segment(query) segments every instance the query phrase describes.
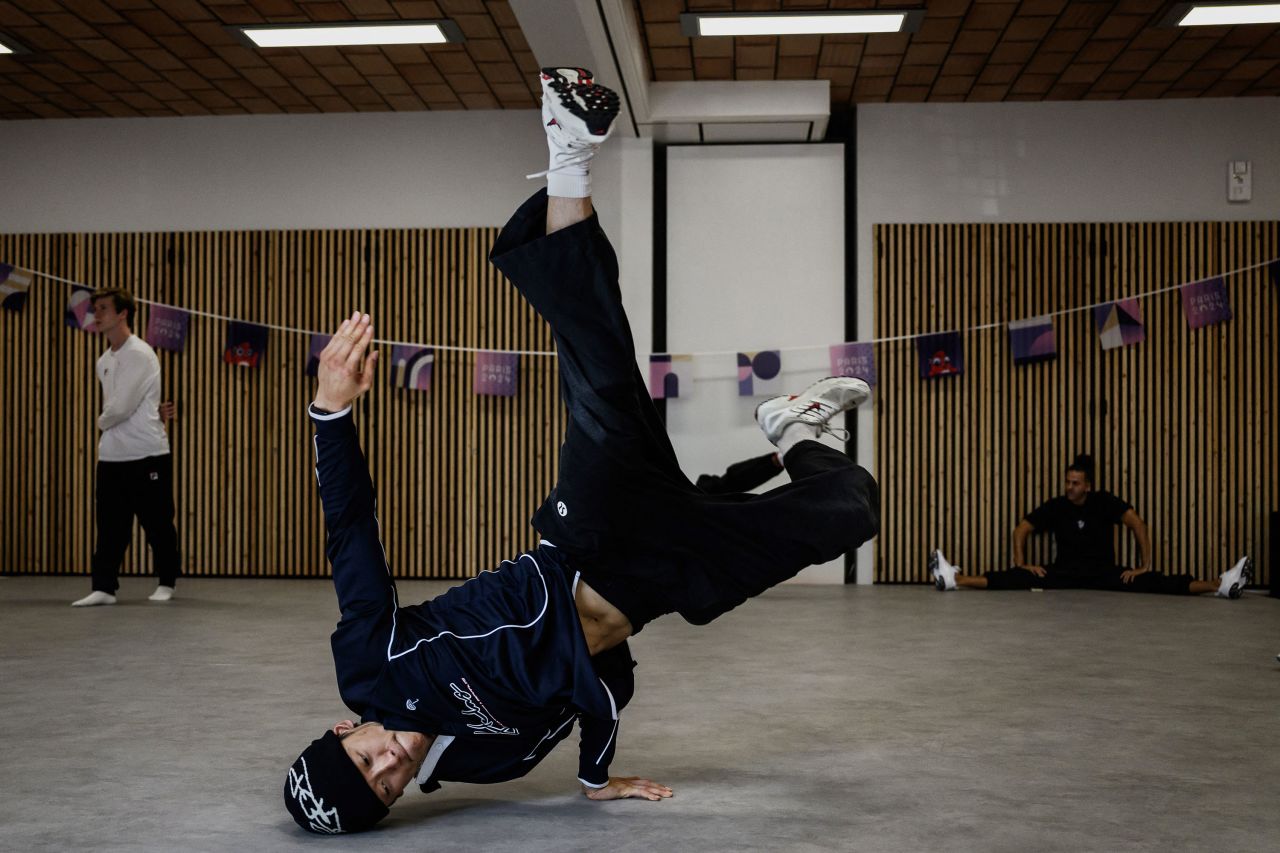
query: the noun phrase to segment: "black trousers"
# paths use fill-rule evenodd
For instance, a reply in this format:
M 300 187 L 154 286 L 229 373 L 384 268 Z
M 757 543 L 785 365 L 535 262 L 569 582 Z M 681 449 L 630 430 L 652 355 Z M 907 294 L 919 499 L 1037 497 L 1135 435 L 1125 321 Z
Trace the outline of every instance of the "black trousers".
M 749 491 L 777 476 L 782 470 L 775 461 L 775 453 L 770 453 L 756 457 L 731 464 L 722 475 L 702 474 L 696 480 L 696 484 L 701 490 L 710 494 L 718 494 Z
M 629 618 L 635 631 L 660 614 L 678 612 L 693 624 L 704 624 L 811 565 L 827 562 L 859 546 L 878 533 L 878 488 L 873 478 L 844 454 L 815 441 L 799 443 L 783 460 L 793 482 L 762 494 L 704 494 L 684 475 L 637 366 L 631 331 L 621 301 L 616 257 L 595 216 L 550 235 L 545 235 L 546 195 L 541 191 L 519 208 L 496 242 L 490 258 L 550 326 L 557 345 L 561 390 L 569 415 L 557 485 L 532 518 L 532 525 L 566 554 L 588 583 Z
M 1183 595 L 1190 594 L 1190 586 L 1194 579 L 1191 575 L 1168 575 L 1153 571 L 1141 574 L 1128 583 L 1124 583 L 1121 576 L 1127 569 L 1123 567 L 1105 566 L 1058 567 L 1051 564 L 1046 566 L 1046 577 L 1040 577 L 1024 569 L 1013 567 L 1006 571 L 988 572 L 984 574 L 990 590 L 1065 589 L 1086 589 Z
M 96 508 L 96 542 L 92 562 L 92 590 L 114 594 L 118 588 L 118 571 L 132 536 L 133 521 L 136 516 L 144 530 L 159 584 L 174 587 L 180 570 L 177 532 L 174 525 L 175 509 L 172 494 L 172 475 L 171 456 L 167 454 L 134 461 L 97 463 Z

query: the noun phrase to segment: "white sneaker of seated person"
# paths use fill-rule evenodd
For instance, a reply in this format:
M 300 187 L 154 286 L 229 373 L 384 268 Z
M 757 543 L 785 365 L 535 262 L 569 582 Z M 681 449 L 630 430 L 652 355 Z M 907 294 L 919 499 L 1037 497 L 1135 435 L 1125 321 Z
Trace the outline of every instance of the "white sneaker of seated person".
M 957 589 L 956 576 L 959 569 L 948 562 L 939 549 L 935 549 L 930 556 L 929 567 L 936 589 L 944 591 Z
M 1220 597 L 1238 599 L 1252 578 L 1252 563 L 1250 558 L 1246 556 L 1241 558 L 1230 570 L 1221 576 L 1220 585 L 1215 595 Z
M 88 595 L 71 603 L 71 606 L 76 607 L 96 606 L 105 605 L 114 605 L 117 601 L 116 596 L 102 591 L 95 590 Z

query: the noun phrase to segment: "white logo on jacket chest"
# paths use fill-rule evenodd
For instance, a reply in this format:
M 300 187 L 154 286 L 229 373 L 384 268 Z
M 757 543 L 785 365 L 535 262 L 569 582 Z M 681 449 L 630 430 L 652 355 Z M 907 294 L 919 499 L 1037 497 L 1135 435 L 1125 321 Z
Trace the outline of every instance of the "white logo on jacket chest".
M 460 687 L 454 682 L 449 685 L 454 695 L 462 704 L 462 715 L 475 718 L 478 722 L 468 723 L 468 727 L 477 734 L 519 735 L 519 729 L 504 725 L 494 717 L 476 695 L 465 678 L 461 678 L 464 687 Z
M 1081 519 L 1077 521 L 1077 525 L 1079 529 L 1084 529 L 1085 525 L 1085 520 Z

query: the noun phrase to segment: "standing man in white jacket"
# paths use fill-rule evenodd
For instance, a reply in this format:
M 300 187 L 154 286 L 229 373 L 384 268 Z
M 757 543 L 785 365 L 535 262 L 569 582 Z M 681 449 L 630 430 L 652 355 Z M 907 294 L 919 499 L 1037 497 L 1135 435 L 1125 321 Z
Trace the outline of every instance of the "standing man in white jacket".
M 96 329 L 106 337 L 111 347 L 98 358 L 95 371 L 103 390 L 103 410 L 97 421 L 101 434 L 96 475 L 96 543 L 92 559 L 92 593 L 72 603 L 72 607 L 115 604 L 119 567 L 131 539 L 133 518 L 138 517 L 152 553 L 159 584 L 150 601 L 169 601 L 173 596 L 180 565 L 172 492 L 172 466 L 168 439 L 163 422 L 173 417 L 173 403 L 161 403 L 160 365 L 153 349 L 130 331 L 136 305 L 130 292 L 119 289 L 97 290 L 92 297 Z

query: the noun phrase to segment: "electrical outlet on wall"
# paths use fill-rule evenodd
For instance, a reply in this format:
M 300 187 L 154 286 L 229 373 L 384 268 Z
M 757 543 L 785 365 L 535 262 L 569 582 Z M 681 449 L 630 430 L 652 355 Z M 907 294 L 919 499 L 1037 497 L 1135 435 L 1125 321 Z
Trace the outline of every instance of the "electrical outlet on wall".
M 1252 188 L 1251 161 L 1235 160 L 1228 163 L 1228 192 L 1227 196 L 1229 202 L 1246 202 L 1251 200 L 1252 194 Z

